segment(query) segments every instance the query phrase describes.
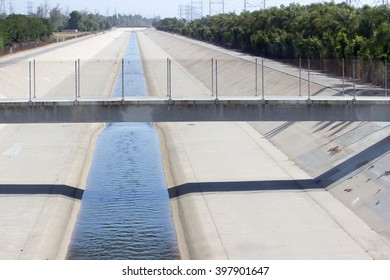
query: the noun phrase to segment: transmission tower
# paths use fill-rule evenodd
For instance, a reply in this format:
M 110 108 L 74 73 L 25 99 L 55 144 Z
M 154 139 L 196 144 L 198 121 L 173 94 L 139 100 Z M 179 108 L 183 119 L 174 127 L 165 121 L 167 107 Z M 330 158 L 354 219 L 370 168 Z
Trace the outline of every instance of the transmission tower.
M 347 5 L 357 7 L 363 6 L 360 0 L 346 0 Z
M 189 17 L 189 12 L 188 14 L 189 8 L 188 10 L 188 5 L 184 5 L 180 4 L 178 8 L 178 12 L 180 20 L 181 19 L 186 19 L 186 21 Z
M 179 17 L 179 18 L 184 19 L 188 21 L 193 21 L 191 20 L 202 18 L 203 16 L 203 1 L 199 1 L 192 0 L 189 4 L 185 5 L 179 5 L 178 9 Z
M 6 14 L 6 5 L 5 0 L 0 0 L 0 15 Z
M 12 0 L 9 0 L 9 14 L 14 14 L 14 8 Z
M 30 17 L 33 13 L 33 3 L 30 1 L 28 1 L 27 4 L 27 13 Z
M 191 16 L 190 20 L 198 19 L 203 17 L 203 1 L 201 0 L 199 1 L 191 0 L 190 7 L 190 14 L 191 12 L 190 18 Z
M 244 11 L 252 10 L 265 9 L 266 9 L 266 0 L 244 0 Z
M 179 5 L 178 11 L 179 15 L 180 20 L 181 19 L 185 19 L 186 21 L 190 21 L 191 19 L 191 12 L 190 12 L 191 10 L 190 5 Z
M 48 16 L 50 8 L 48 2 L 48 0 L 45 0 L 43 6 L 43 17 L 46 18 Z
M 210 16 L 214 14 L 225 13 L 225 1 L 223 0 L 209 0 L 209 14 Z
M 375 0 L 372 6 L 376 7 L 377 6 L 385 6 L 389 7 L 389 0 Z

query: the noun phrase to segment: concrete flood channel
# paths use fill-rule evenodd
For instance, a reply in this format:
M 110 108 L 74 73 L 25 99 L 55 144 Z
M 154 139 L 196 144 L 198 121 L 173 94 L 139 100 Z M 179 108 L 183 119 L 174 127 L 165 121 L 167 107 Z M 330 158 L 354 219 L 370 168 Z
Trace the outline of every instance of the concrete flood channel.
M 84 195 L 77 225 L 74 232 L 67 258 L 72 260 L 83 259 L 93 260 L 134 259 L 148 260 L 178 259 L 179 255 L 174 228 L 171 219 L 171 210 L 164 175 L 159 144 L 158 135 L 150 123 L 112 123 L 107 125 L 98 140 Z M 132 33 L 125 56 L 125 86 L 127 95 L 146 95 L 146 89 L 136 35 Z M 122 96 L 122 82 L 120 74 L 115 89 L 115 96 Z

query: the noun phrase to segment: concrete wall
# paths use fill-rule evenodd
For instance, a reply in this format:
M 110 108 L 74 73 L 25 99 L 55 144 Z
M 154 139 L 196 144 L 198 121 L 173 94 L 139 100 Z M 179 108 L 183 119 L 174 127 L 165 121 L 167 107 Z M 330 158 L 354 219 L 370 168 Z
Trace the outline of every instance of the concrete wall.
M 310 100 L 283 99 L 264 100 L 230 100 L 154 100 L 144 99 L 120 101 L 116 100 L 72 101 L 17 102 L 0 102 L 0 123 L 87 123 L 110 122 L 170 122 L 193 121 L 390 121 L 390 100 L 363 100 L 359 101 L 345 100 Z

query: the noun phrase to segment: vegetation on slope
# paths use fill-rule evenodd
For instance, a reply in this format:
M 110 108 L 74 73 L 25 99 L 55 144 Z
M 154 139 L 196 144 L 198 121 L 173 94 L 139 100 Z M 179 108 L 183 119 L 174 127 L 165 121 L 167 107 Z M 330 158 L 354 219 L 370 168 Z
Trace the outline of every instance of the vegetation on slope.
M 27 17 L 22 15 L 11 15 L 4 19 L 0 19 L 0 49 L 13 43 L 20 43 L 30 41 L 44 40 L 52 35 L 53 30 L 52 26 L 47 19 Z
M 278 58 L 292 58 L 307 57 L 324 59 L 343 58 L 355 58 L 381 60 L 390 58 L 390 9 L 386 7 L 371 7 L 355 8 L 345 4 L 324 3 L 305 6 L 296 4 L 252 12 L 244 12 L 239 15 L 233 14 L 222 14 L 206 17 L 188 22 L 174 18 L 166 18 L 156 23 L 155 27 L 159 30 L 175 33 L 227 47 L 267 57 Z
M 86 12 L 73 11 L 70 13 L 63 11 L 58 5 L 50 10 L 47 6 L 39 6 L 35 13 L 28 16 L 24 15 L 18 15 L 14 14 L 6 16 L 5 14 L 0 15 L 0 49 L 2 49 L 16 43 L 23 43 L 37 41 L 44 41 L 52 36 L 54 32 L 60 32 L 64 30 L 77 30 L 81 32 L 95 32 L 109 29 L 114 26 L 117 27 L 128 27 L 151 26 L 154 19 L 148 19 L 138 15 L 124 15 L 118 14 L 111 16 L 103 16 L 99 14 L 94 14 Z

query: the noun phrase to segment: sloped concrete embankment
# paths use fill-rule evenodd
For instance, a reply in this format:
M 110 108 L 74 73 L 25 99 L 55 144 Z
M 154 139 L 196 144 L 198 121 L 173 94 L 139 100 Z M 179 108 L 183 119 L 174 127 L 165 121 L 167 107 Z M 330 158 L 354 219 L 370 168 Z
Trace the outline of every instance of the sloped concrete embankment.
M 80 206 L 80 200 L 82 196 L 97 136 L 104 126 L 103 124 L 62 124 L 54 125 L 43 124 L 39 125 L 6 125 L 0 126 L 0 196 L 0 259 L 65 259 Z M 35 58 L 39 67 L 39 82 L 37 86 L 37 98 L 48 96 L 58 98 L 74 97 L 74 60 L 79 58 L 83 61 L 106 58 L 115 58 L 119 60 L 127 45 L 129 34 L 120 30 L 116 30 L 57 48 L 40 49 L 19 54 L 14 57 L 7 57 L 8 60 L 16 58 L 17 63 L 9 62 L 2 66 L 0 78 L 0 93 L 9 98 L 25 98 L 28 91 L 25 68 L 28 63 L 18 56 L 26 56 L 30 59 Z M 94 64 L 81 64 L 82 72 L 83 93 L 87 96 L 100 96 L 110 94 L 117 75 L 118 66 L 115 64 L 105 65 L 105 71 L 87 71 L 95 69 Z M 67 73 L 64 61 L 71 61 L 71 71 Z
M 389 128 L 386 123 L 263 123 L 255 122 L 248 124 L 239 123 L 223 124 L 159 124 L 164 140 L 165 158 L 175 223 L 181 251 L 184 258 L 273 259 L 340 259 L 390 258 L 387 213 L 390 205 L 386 201 L 389 186 L 386 166 L 388 162 Z M 154 60 L 144 63 L 150 94 L 164 96 L 166 87 L 164 66 L 154 67 L 169 56 L 177 66 L 175 73 L 174 95 L 202 96 L 211 93 L 210 81 L 196 63 L 196 58 L 206 60 L 223 57 L 227 60 L 235 60 L 222 50 L 216 50 L 214 46 L 209 47 L 173 36 L 149 30 L 139 35 L 143 58 Z M 268 83 L 276 89 L 272 94 L 279 95 L 297 94 L 296 78 L 273 70 Z M 253 65 L 244 64 L 233 68 L 229 64 L 218 69 L 235 81 L 233 87 L 245 89 L 247 79 L 236 80 L 248 70 L 253 69 Z M 236 95 L 247 93 L 231 90 Z M 323 93 L 328 90 L 326 86 L 319 90 Z M 243 135 L 252 136 L 250 140 Z M 230 92 L 227 88 L 221 92 Z

